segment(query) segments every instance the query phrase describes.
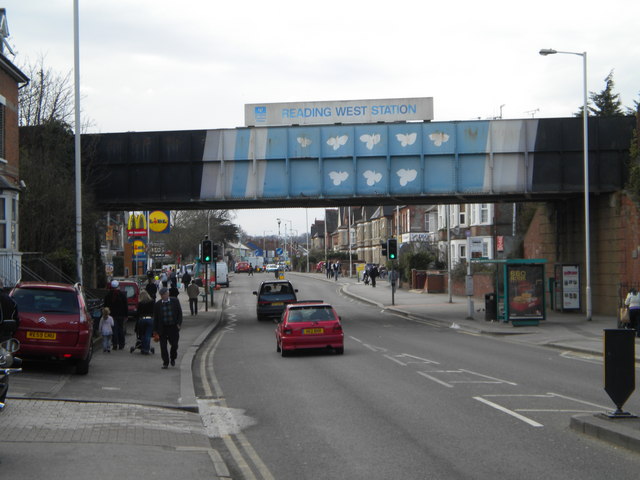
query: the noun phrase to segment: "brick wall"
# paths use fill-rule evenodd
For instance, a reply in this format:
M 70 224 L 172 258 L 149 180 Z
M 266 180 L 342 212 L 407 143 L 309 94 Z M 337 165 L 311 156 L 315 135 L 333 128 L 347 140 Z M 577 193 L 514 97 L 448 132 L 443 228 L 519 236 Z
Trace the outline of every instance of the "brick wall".
M 593 195 L 590 199 L 590 234 L 592 305 L 594 314 L 615 315 L 618 304 L 620 283 L 640 283 L 640 231 L 638 207 L 625 193 L 619 192 L 613 194 Z M 584 268 L 585 252 L 584 217 L 584 202 L 582 198 L 577 198 L 560 202 L 542 204 L 538 209 L 525 236 L 524 245 L 524 258 L 547 258 L 545 273 L 546 278 L 554 276 L 554 263 L 574 263 L 580 265 L 582 278 L 582 310 L 585 311 L 586 272 Z

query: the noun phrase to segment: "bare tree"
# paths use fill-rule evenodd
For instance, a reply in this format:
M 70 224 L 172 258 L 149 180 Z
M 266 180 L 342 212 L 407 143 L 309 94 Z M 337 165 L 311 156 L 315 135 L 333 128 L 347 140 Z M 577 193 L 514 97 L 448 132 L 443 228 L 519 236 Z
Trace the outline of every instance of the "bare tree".
M 36 63 L 28 64 L 20 69 L 32 80 L 20 90 L 19 105 L 19 126 L 30 126 L 43 125 L 55 120 L 67 125 L 73 125 L 74 113 L 74 93 L 71 78 L 71 72 L 60 74 L 45 66 L 42 55 Z

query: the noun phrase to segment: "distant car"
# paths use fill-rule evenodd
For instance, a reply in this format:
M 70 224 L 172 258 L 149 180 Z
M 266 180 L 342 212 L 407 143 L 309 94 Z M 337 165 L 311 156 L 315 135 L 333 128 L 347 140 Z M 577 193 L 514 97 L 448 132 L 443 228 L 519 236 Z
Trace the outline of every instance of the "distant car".
M 275 272 L 277 269 L 278 271 L 278 265 L 274 264 L 267 264 L 265 268 L 266 272 Z
M 93 351 L 93 320 L 90 315 L 82 292 L 79 285 L 41 282 L 20 282 L 12 290 L 10 294 L 17 303 L 20 322 L 15 337 L 20 341 L 19 358 L 33 358 L 67 360 L 74 362 L 77 374 L 87 374 Z
M 240 261 L 242 262 L 237 262 L 235 266 L 235 272 L 238 273 L 246 273 L 250 271 L 250 263 L 248 262 Z
M 297 301 L 297 291 L 289 281 L 263 281 L 258 291 L 252 293 L 257 296 L 257 303 L 256 310 L 258 321 L 269 318 L 280 317 L 285 309 L 286 305 Z
M 337 354 L 344 354 L 344 337 L 341 320 L 334 308 L 330 304 L 320 301 L 301 301 L 294 304 L 288 304 L 275 331 L 276 339 L 276 350 L 284 356 L 291 352 L 306 349 L 331 349 Z

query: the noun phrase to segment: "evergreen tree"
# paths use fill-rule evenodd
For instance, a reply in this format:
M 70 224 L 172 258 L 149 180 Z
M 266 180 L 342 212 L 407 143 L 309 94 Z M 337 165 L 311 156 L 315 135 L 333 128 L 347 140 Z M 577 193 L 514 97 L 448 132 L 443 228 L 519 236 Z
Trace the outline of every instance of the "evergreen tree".
M 615 83 L 613 79 L 613 70 L 611 70 L 605 79 L 605 88 L 599 93 L 593 92 L 589 92 L 588 113 L 591 116 L 599 117 L 618 116 L 624 116 L 627 114 L 623 110 L 619 94 L 615 93 L 614 92 Z M 578 112 L 574 115 L 577 117 L 582 117 L 583 107 L 580 107 Z

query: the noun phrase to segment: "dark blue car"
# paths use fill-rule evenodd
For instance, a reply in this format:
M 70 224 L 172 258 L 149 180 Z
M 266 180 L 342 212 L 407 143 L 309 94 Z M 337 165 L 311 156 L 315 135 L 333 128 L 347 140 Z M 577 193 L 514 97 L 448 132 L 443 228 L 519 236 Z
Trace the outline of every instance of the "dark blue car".
M 273 318 L 277 318 L 281 316 L 287 304 L 293 303 L 297 301 L 296 294 L 298 290 L 294 288 L 290 282 L 286 281 L 265 281 L 261 283 L 259 291 L 254 291 L 253 294 L 257 296 L 257 304 L 256 311 L 258 320 Z

